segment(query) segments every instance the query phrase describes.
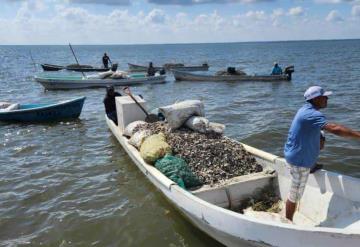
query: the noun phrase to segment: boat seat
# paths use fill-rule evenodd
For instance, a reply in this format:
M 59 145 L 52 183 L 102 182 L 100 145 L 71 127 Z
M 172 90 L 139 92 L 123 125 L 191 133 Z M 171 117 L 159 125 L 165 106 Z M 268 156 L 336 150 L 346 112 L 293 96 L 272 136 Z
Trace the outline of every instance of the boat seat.
M 278 176 L 273 171 L 265 170 L 265 171 L 232 178 L 221 184 L 216 186 L 205 185 L 198 189 L 191 191 L 191 193 L 200 198 L 208 202 L 224 208 L 232 208 L 240 204 L 241 200 L 256 192 L 257 190 L 269 185 L 272 180 Z

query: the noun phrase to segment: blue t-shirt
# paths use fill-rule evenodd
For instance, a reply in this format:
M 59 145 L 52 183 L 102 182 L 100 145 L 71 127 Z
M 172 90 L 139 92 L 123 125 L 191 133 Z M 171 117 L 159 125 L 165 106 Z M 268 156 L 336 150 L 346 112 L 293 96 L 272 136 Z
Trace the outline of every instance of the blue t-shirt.
M 292 165 L 309 168 L 313 167 L 316 162 L 319 155 L 320 149 L 320 131 L 327 123 L 325 116 L 322 113 L 315 109 L 311 103 L 307 103 L 299 109 L 292 123 L 288 134 L 288 138 L 284 148 L 284 152 L 285 158 L 288 163 Z
M 281 75 L 282 74 L 282 70 L 281 67 L 277 66 L 276 67 L 274 66 L 272 70 L 272 73 L 270 74 L 275 75 Z

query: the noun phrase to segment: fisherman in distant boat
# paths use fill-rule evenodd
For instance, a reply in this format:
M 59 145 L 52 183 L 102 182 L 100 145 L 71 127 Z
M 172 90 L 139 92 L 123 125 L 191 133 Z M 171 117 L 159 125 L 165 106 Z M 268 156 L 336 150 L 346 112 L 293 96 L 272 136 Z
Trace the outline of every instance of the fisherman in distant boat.
M 289 165 L 291 177 L 291 186 L 287 201 L 286 202 L 286 218 L 292 221 L 296 208 L 297 203 L 299 202 L 302 196 L 310 173 L 316 170 L 316 162 L 318 158 L 320 150 L 323 148 L 325 140 L 324 135 L 320 132 L 323 130 L 342 137 L 351 137 L 360 140 L 360 133 L 344 126 L 334 123 L 329 123 L 324 115 L 319 110 L 327 107 L 328 96 L 333 93 L 329 91 L 327 92 L 322 88 L 318 86 L 312 86 L 306 90 L 304 95 L 306 102 L 298 111 L 293 120 L 289 131 L 287 141 L 284 148 L 284 154 L 286 161 Z
M 109 119 L 110 118 L 117 126 L 117 123 L 118 125 L 116 108 L 115 97 L 122 95 L 120 93 L 116 92 L 113 86 L 108 86 L 106 89 L 106 95 L 103 101 L 105 107 L 105 111 Z
M 272 70 L 271 75 L 282 75 L 283 73 L 282 69 L 278 64 L 276 61 L 274 64 L 274 66 Z
M 106 54 L 108 53 L 104 53 L 104 54 L 102 58 L 103 63 L 104 67 L 104 68 L 108 68 L 109 62 L 111 63 L 111 61 L 108 55 Z
M 150 61 L 149 66 L 147 70 L 147 76 L 155 76 L 156 71 L 154 67 L 153 68 L 153 63 L 151 62 Z

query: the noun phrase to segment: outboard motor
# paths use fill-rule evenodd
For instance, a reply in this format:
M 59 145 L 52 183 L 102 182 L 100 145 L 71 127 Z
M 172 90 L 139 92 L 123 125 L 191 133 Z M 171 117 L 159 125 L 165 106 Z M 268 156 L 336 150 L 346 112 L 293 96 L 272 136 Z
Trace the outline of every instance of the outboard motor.
M 285 74 L 287 75 L 287 79 L 290 80 L 292 79 L 292 74 L 295 70 L 294 71 L 294 67 L 292 64 L 291 66 L 287 66 L 284 71 L 284 75 Z
M 165 75 L 166 72 L 165 69 L 160 69 L 162 70 L 159 70 L 160 75 Z
M 112 63 L 111 70 L 111 71 L 115 72 L 117 70 L 118 66 L 117 62 L 116 64 L 115 62 L 113 65 Z
M 228 67 L 227 70 L 228 74 L 234 75 L 235 73 L 236 75 L 236 68 L 234 67 Z

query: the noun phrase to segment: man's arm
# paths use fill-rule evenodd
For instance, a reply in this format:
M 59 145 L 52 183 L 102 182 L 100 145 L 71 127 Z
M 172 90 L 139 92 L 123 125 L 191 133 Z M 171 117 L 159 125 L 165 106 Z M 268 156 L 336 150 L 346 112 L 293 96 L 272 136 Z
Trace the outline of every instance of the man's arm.
M 360 132 L 356 131 L 341 125 L 334 123 L 327 123 L 324 127 L 323 129 L 333 134 L 344 137 L 350 137 L 358 139 L 360 139 Z

